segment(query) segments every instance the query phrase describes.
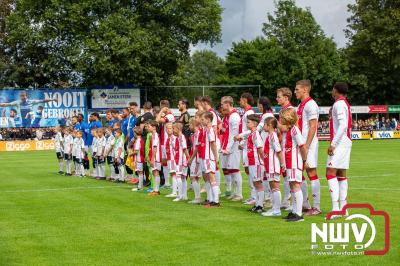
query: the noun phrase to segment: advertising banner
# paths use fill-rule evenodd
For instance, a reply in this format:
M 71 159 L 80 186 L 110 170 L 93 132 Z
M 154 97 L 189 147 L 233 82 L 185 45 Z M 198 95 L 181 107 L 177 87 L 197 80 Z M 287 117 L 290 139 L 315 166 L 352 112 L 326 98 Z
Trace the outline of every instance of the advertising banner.
M 388 109 L 386 105 L 374 105 L 372 106 L 368 106 L 369 108 L 369 113 L 387 113 Z
M 388 112 L 391 113 L 400 113 L 400 105 L 389 105 L 388 108 Z
M 64 126 L 67 119 L 80 113 L 87 117 L 87 107 L 86 90 L 82 89 L 60 90 L 13 90 L 0 90 L 0 127 L 4 128 L 23 127 L 51 127 L 60 125 Z
M 136 88 L 122 89 L 124 88 L 116 88 L 112 89 L 92 89 L 92 109 L 115 109 L 124 108 L 129 106 L 129 102 L 136 102 L 140 107 L 140 89 Z
M 39 141 L 35 140 L 31 140 L 29 141 L 0 141 L 0 151 L 29 151 L 50 150 L 54 150 L 54 141 L 52 140 L 45 140 Z

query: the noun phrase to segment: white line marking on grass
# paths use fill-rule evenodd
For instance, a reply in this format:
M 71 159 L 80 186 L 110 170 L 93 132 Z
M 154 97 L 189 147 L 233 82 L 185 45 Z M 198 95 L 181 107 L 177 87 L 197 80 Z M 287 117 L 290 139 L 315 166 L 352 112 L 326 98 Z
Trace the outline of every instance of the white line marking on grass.
M 91 189 L 97 189 L 116 188 L 122 188 L 119 186 L 93 186 L 89 187 L 76 187 L 58 188 L 39 189 L 29 189 L 13 190 L 9 190 L 1 191 L 0 189 L 0 193 L 4 192 L 5 193 L 14 193 L 33 192 L 43 192 L 62 191 L 78 190 Z

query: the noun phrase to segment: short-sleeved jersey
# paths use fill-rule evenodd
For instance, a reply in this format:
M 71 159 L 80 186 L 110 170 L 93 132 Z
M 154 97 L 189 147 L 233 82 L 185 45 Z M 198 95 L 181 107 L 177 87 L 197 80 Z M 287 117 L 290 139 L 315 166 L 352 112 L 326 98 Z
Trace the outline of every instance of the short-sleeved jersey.
M 333 105 L 330 111 L 330 135 L 331 145 L 335 147 L 342 145 L 347 146 L 351 145 L 351 128 L 352 122 L 351 111 L 350 106 L 345 97 L 340 97 L 342 98 L 337 99 Z
M 234 141 L 234 137 L 238 135 L 239 133 L 239 128 L 241 119 L 240 116 L 235 109 L 233 109 L 230 114 L 226 115 L 223 120 L 222 125 L 221 134 L 222 132 L 221 145 L 221 146 L 223 150 L 227 150 L 232 153 L 232 152 L 236 152 L 238 150 L 238 146 L 237 142 Z
M 280 165 L 279 160 L 277 154 L 278 153 L 282 151 L 282 149 L 277 135 L 276 132 L 271 133 L 273 134 L 268 134 L 268 136 L 265 140 L 264 147 L 264 164 L 266 173 L 272 173 L 279 174 L 280 172 Z
M 98 137 L 93 137 L 91 144 L 92 149 L 93 153 L 97 153 L 97 147 Z
M 175 143 L 174 147 L 175 152 L 174 157 L 176 165 L 181 166 L 187 166 L 187 163 L 188 159 L 185 154 L 185 150 L 187 149 L 187 142 L 185 137 L 182 133 L 181 135 L 177 136 L 174 141 Z
M 169 136 L 167 136 L 167 138 L 165 142 L 165 149 L 167 160 L 173 160 L 175 156 L 175 148 L 176 142 L 175 144 L 176 137 L 173 135 Z
M 134 146 L 134 150 L 136 153 L 135 158 L 135 162 L 139 163 L 143 163 L 145 160 L 145 144 L 142 137 L 140 136 L 138 136 L 135 141 Z
M 303 170 L 303 164 L 302 157 L 300 151 L 300 147 L 304 145 L 306 143 L 305 142 L 298 127 L 297 126 L 293 126 L 285 135 L 284 149 L 285 153 L 285 159 L 286 169 L 294 169 Z
M 163 118 L 165 119 L 165 123 L 164 122 L 162 125 L 161 123 L 160 132 L 160 142 L 162 146 L 165 145 L 165 142 L 168 136 L 167 131 L 165 129 L 165 124 L 166 123 L 173 122 L 175 122 L 175 118 L 172 113 L 166 113 Z
M 75 154 L 76 158 L 81 159 L 85 158 L 84 157 L 84 153 L 83 150 L 85 145 L 84 142 L 85 141 L 81 138 L 75 138 L 75 143 L 76 147 Z
M 106 138 L 106 141 L 104 153 L 105 156 L 111 156 L 111 152 L 113 147 L 115 143 L 115 138 L 112 134 Z
M 299 128 L 301 132 L 304 139 L 307 140 L 307 138 L 309 130 L 309 121 L 316 119 L 318 123 L 319 114 L 319 110 L 318 106 L 314 100 L 310 97 L 301 102 L 297 109 L 297 114 L 299 119 L 298 122 Z M 312 142 L 317 142 L 318 140 L 317 135 L 317 131 L 316 131 Z
M 78 147 L 78 143 L 79 139 L 76 137 L 74 137 L 73 140 L 72 152 L 72 156 L 76 156 L 75 157 L 77 156 Z
M 251 166 L 258 165 L 262 165 L 264 161 L 260 157 L 258 153 L 258 149 L 263 147 L 263 141 L 262 141 L 260 133 L 256 130 L 250 134 L 247 140 L 247 151 L 248 165 Z
M 255 114 L 254 110 L 250 107 L 247 109 L 246 109 L 242 117 L 241 116 L 241 120 L 239 128 L 239 133 L 240 133 L 244 132 L 248 130 L 247 126 L 248 116 L 252 114 Z
M 72 154 L 73 137 L 71 135 L 67 135 L 66 137 L 65 135 L 64 142 L 64 152 L 67 154 Z
M 192 134 L 190 138 L 191 138 L 192 146 L 190 150 L 190 156 L 192 156 L 194 151 L 194 149 L 198 147 L 198 143 L 199 139 L 200 130 L 197 130 L 193 133 Z M 195 160 L 197 163 L 197 161 L 199 157 L 199 153 L 197 152 Z
M 207 127 L 203 128 L 203 129 L 201 142 L 204 143 L 204 148 L 202 152 L 202 153 L 199 154 L 199 158 L 206 160 L 216 160 L 215 156 L 212 150 L 212 143 L 216 142 L 216 135 L 213 127 Z
M 154 153 L 155 157 L 155 162 L 161 162 L 161 149 L 160 140 L 157 132 L 153 132 L 151 138 L 150 137 L 149 155 L 149 159 L 151 160 Z
M 106 138 L 104 136 L 97 138 L 96 148 L 97 146 L 96 153 L 99 155 L 97 156 L 102 156 L 104 151 L 104 149 L 106 145 Z
M 124 138 L 121 136 L 116 139 L 114 147 L 114 153 L 113 151 L 114 157 L 114 158 L 118 158 L 118 153 L 120 149 L 121 151 L 121 153 L 119 157 L 120 159 L 124 159 Z
M 58 152 L 62 152 L 63 150 L 62 146 L 63 138 L 61 132 L 58 132 L 55 136 L 54 141 L 55 151 Z

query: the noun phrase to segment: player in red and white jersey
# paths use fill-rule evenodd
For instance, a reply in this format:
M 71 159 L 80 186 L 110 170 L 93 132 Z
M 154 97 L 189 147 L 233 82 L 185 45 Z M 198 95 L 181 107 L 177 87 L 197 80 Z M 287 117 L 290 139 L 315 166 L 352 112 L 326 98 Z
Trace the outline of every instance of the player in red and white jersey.
M 298 119 L 295 108 L 290 108 L 281 112 L 281 117 L 280 115 L 282 129 L 285 133 L 285 140 L 283 148 L 285 152 L 285 159 L 286 177 L 288 180 L 290 185 L 293 201 L 293 210 L 285 219 L 288 221 L 303 221 L 302 211 L 303 199 L 303 194 L 301 190 L 302 177 L 303 165 L 305 164 L 307 157 L 307 152 L 304 146 L 305 142 L 298 127 L 296 126 Z
M 220 207 L 219 198 L 219 185 L 216 180 L 215 175 L 217 168 L 218 154 L 216 144 L 217 138 L 212 125 L 213 114 L 210 112 L 206 112 L 202 114 L 201 121 L 203 128 L 200 132 L 199 139 L 200 144 L 201 142 L 202 149 L 199 150 L 200 165 L 206 185 L 206 190 L 208 203 L 204 207 Z
M 190 176 L 194 193 L 195 198 L 191 201 L 188 203 L 195 204 L 201 204 L 200 189 L 199 177 L 202 175 L 200 169 L 198 152 L 197 150 L 198 140 L 200 132 L 200 122 L 198 118 L 194 117 L 189 120 L 189 127 L 191 131 L 192 132 L 191 137 L 192 146 L 190 152 L 190 156 L 188 164 L 190 167 Z
M 176 138 L 173 133 L 173 125 L 172 123 L 168 123 L 166 124 L 165 125 L 165 130 L 167 134 L 167 137 L 165 141 L 165 150 L 164 148 L 165 153 L 163 157 L 167 161 L 166 166 L 163 166 L 163 168 L 167 168 L 167 173 L 171 176 L 172 180 L 172 192 L 169 194 L 165 196 L 169 198 L 174 198 L 178 197 L 178 183 L 176 173 L 175 149 L 176 142 Z
M 279 114 L 279 118 L 280 116 L 282 111 L 286 110 L 287 109 L 294 108 L 291 103 L 292 93 L 290 89 L 286 87 L 282 87 L 277 90 L 277 95 L 276 99 L 279 106 L 280 105 L 281 106 L 281 110 Z M 290 191 L 289 182 L 286 177 L 285 178 L 286 173 L 283 173 L 284 177 L 284 194 L 282 202 L 282 208 L 286 208 L 284 209 L 290 212 L 292 208 L 290 204 L 290 199 L 291 195 Z M 281 146 L 284 146 L 285 138 L 285 132 L 282 132 L 282 130 L 280 122 L 280 117 L 278 120 L 278 138 L 279 138 L 281 142 Z
M 143 135 L 143 131 L 141 127 L 135 127 L 134 130 L 135 139 L 133 149 L 133 153 L 135 160 L 135 171 L 137 172 L 139 180 L 137 188 L 133 188 L 132 191 L 141 191 L 143 188 L 144 175 L 144 170 L 143 165 L 145 161 L 145 143 L 142 136 Z
M 175 154 L 174 158 L 176 167 L 176 172 L 178 191 L 178 197 L 172 201 L 180 201 L 187 200 L 187 170 L 188 170 L 187 165 L 189 157 L 189 153 L 188 153 L 186 137 L 182 134 L 183 124 L 179 122 L 173 124 L 173 133 L 175 137 L 175 144 L 174 146 L 175 150 Z
M 252 95 L 249 93 L 242 93 L 240 100 L 240 107 L 244 109 L 244 114 L 242 115 L 240 124 L 239 129 L 239 134 L 248 131 L 247 122 L 249 115 L 255 114 L 254 109 L 253 111 L 252 105 L 254 100 Z M 239 149 L 242 150 L 242 160 L 245 171 L 248 176 L 249 174 L 248 162 L 247 153 L 247 138 L 243 138 L 239 145 Z M 248 179 L 249 185 L 251 193 L 250 197 L 243 202 L 244 204 L 248 205 L 252 205 L 256 203 L 257 192 L 250 177 Z
M 263 209 L 264 195 L 263 180 L 264 176 L 263 153 L 263 142 L 260 133 L 256 130 L 259 123 L 259 116 L 255 114 L 249 114 L 247 118 L 246 126 L 251 133 L 248 135 L 246 143 L 247 148 L 246 148 L 249 177 L 256 192 L 254 205 L 250 211 L 256 213 L 261 213 L 265 210 Z
M 243 199 L 242 192 L 242 177 L 240 171 L 240 154 L 238 146 L 238 142 L 234 142 L 234 137 L 239 134 L 239 127 L 241 119 L 239 114 L 237 112 L 233 107 L 233 98 L 230 96 L 224 96 L 221 100 L 221 107 L 225 115 L 223 119 L 221 133 L 222 134 L 221 141 L 221 165 L 225 178 L 231 178 L 234 185 L 234 192 L 231 196 L 227 197 L 233 201 L 240 201 Z
M 268 217 L 281 216 L 281 210 L 280 212 L 281 202 L 280 181 L 280 177 L 281 171 L 285 171 L 284 159 L 282 149 L 276 132 L 277 128 L 278 122 L 274 117 L 267 117 L 264 125 L 264 129 L 268 134 L 265 140 L 264 145 L 264 159 L 265 175 L 269 186 L 272 193 L 272 208 L 266 212 L 263 212 L 262 215 Z
M 160 180 L 159 171 L 161 171 L 161 148 L 160 141 L 157 131 L 156 133 L 156 128 L 158 124 L 157 122 L 153 120 L 149 120 L 146 125 L 146 128 L 148 132 L 152 135 L 150 139 L 149 152 L 150 167 L 154 177 L 154 191 L 150 192 L 149 195 L 155 196 L 160 194 L 159 190 L 160 186 Z
M 342 209 L 346 205 L 347 201 L 348 184 L 347 177 L 347 169 L 349 169 L 350 155 L 352 146 L 351 133 L 352 118 L 350 106 L 345 96 L 348 91 L 348 83 L 340 82 L 335 84 L 332 90 L 332 95 L 335 101 L 330 111 L 330 145 L 328 149 L 328 154 L 326 174 L 332 201 L 332 210 L 337 211 Z
M 301 185 L 303 194 L 303 209 L 309 209 L 305 213 L 305 215 L 317 215 L 321 213 L 320 208 L 320 182 L 317 175 L 318 155 L 318 141 L 317 132 L 319 113 L 319 109 L 317 103 L 310 97 L 311 83 L 309 80 L 301 80 L 296 82 L 295 94 L 297 99 L 301 101 L 297 109 L 297 114 L 299 118 L 298 125 L 303 137 L 305 141 L 305 148 L 307 151 L 307 162 L 308 168 L 305 169 L 309 178 L 311 185 L 311 189 L 313 201 L 313 208 L 310 209 L 310 205 L 308 198 L 308 192 L 307 183 L 304 177 Z
M 212 108 L 212 101 L 210 97 L 208 96 L 203 96 L 201 99 L 202 107 L 203 105 L 203 110 L 206 111 L 211 112 L 213 115 L 212 126 L 216 135 L 217 138 L 216 143 L 217 148 L 217 152 L 219 152 L 221 147 L 220 136 L 220 131 L 219 129 L 221 125 L 221 119 L 218 115 L 216 111 Z M 215 174 L 217 181 L 217 182 L 220 186 L 220 174 L 218 164 L 217 166 L 217 170 Z
M 166 164 L 165 151 L 165 143 L 167 136 L 167 134 L 165 128 L 165 124 L 167 123 L 171 123 L 175 122 L 175 118 L 169 108 L 170 108 L 170 104 L 168 100 L 162 100 L 161 99 L 160 104 L 161 111 L 157 114 L 156 118 L 156 122 L 158 122 L 160 126 L 160 135 L 159 133 L 161 147 L 162 165 L 163 174 L 165 179 L 165 184 L 163 185 L 167 188 L 170 187 L 168 168 Z

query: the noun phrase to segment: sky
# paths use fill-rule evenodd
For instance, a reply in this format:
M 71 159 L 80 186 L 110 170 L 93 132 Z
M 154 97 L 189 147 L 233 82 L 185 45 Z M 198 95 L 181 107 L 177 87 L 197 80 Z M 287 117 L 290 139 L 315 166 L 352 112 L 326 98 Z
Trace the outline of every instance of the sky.
M 209 45 L 201 44 L 193 48 L 191 52 L 201 49 L 210 49 L 214 51 L 220 56 L 225 56 L 227 51 L 231 46 L 232 42 L 236 42 L 242 39 L 251 40 L 258 36 L 262 35 L 262 23 L 266 22 L 267 14 L 275 12 L 274 0 L 220 0 L 220 4 L 224 9 L 222 16 L 222 42 L 211 48 Z M 343 30 L 346 28 L 347 22 L 346 20 L 350 15 L 347 10 L 347 4 L 356 2 L 354 0 L 297 0 L 296 5 L 302 7 L 310 7 L 313 15 L 317 22 L 328 37 L 333 37 L 339 48 L 346 46 L 346 38 Z

